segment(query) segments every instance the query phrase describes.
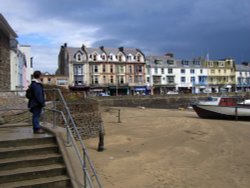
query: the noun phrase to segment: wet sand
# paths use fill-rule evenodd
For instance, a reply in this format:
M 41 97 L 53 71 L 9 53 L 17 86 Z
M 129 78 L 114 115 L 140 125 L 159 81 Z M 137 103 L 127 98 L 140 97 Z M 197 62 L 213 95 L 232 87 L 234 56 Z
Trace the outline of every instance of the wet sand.
M 233 121 L 213 120 L 200 119 L 192 110 L 139 109 L 140 108 L 121 108 L 121 119 L 122 123 L 117 123 L 116 110 L 102 112 L 105 128 L 105 150 L 102 152 L 97 152 L 98 138 L 89 139 L 85 141 L 89 153 L 100 177 L 102 183 L 105 188 L 246 188 L 250 187 L 250 122 Z

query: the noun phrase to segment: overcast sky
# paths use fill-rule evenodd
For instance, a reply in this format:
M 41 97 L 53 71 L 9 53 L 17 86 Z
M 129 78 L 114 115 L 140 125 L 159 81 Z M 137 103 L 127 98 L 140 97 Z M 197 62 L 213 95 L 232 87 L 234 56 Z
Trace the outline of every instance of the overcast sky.
M 68 42 L 68 46 L 79 47 L 83 44 L 88 47 L 97 47 L 101 46 L 110 47 L 121 47 L 119 46 L 139 48 L 147 55 L 163 55 L 167 52 L 173 52 L 176 58 L 181 59 L 190 59 L 200 56 L 205 56 L 208 52 L 210 58 L 215 60 L 230 57 L 236 59 L 237 63 L 244 61 L 250 61 L 250 0 L 0 0 L 0 11 L 18 35 L 18 40 L 20 44 L 29 44 L 32 48 L 32 55 L 34 58 L 34 68 L 54 73 L 57 67 L 57 60 L 60 46 Z

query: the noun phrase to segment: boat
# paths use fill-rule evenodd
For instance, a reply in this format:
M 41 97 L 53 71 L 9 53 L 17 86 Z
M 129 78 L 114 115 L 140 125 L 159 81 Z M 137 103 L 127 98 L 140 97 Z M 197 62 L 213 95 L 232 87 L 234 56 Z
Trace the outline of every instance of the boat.
M 246 120 L 250 120 L 250 105 L 243 102 L 241 98 L 237 97 L 222 96 L 220 97 L 210 97 L 205 101 L 199 101 L 193 104 L 192 106 L 194 110 L 200 118 L 211 119 L 223 119 Z

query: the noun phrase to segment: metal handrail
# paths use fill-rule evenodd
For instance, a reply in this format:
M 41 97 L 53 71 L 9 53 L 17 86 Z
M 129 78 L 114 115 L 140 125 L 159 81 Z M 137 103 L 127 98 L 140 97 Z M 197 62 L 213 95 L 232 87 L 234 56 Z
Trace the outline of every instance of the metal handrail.
M 93 174 L 95 178 L 99 188 L 102 188 L 102 186 L 99 179 L 92 162 L 90 159 L 89 155 L 81 137 L 81 136 L 77 128 L 77 126 L 71 114 L 68 106 L 64 98 L 60 89 L 45 89 L 45 91 L 49 91 L 58 92 L 59 95 L 62 101 L 64 107 L 68 116 L 68 126 L 71 122 L 73 128 L 80 143 L 83 153 L 83 160 L 81 157 L 80 162 L 81 162 L 84 174 L 84 181 L 85 187 L 87 186 L 86 181 L 87 179 L 90 184 L 91 187 L 93 187 L 93 184 L 89 175 L 86 168 L 86 163 L 87 161 Z M 79 151 L 78 148 L 74 146 L 75 149 L 78 154 Z M 69 133 L 72 137 L 72 133 L 70 128 L 69 131 L 68 129 Z
M 61 115 L 63 119 L 64 123 L 67 133 L 67 142 L 68 146 L 70 144 L 70 139 L 71 141 L 75 138 L 74 137 L 70 128 L 69 124 L 71 123 L 74 130 L 77 136 L 77 138 L 80 142 L 81 147 L 83 152 L 83 159 L 80 152 L 78 148 L 75 144 L 75 142 L 71 142 L 72 143 L 76 153 L 82 166 L 82 168 L 84 175 L 84 188 L 91 187 L 89 188 L 94 188 L 93 182 L 88 172 L 86 167 L 87 167 L 86 163 L 88 163 L 93 174 L 95 178 L 99 188 L 102 188 L 102 186 L 96 172 L 93 164 L 90 158 L 86 148 L 82 140 L 81 136 L 79 132 L 65 100 L 60 89 L 45 89 L 45 91 L 53 91 L 53 92 L 57 91 L 62 101 L 68 117 L 68 121 L 63 111 L 62 111 L 55 109 L 48 108 L 44 108 L 44 110 L 52 111 L 61 114 Z M 27 108 L 2 108 L 4 109 L 0 109 L 0 111 L 20 110 L 30 110 Z M 24 92 L 26 91 L 21 91 L 17 90 L 19 91 L 0 91 L 1 92 Z M 55 121 L 53 124 L 54 128 L 56 126 Z M 54 115 L 53 118 L 55 118 Z

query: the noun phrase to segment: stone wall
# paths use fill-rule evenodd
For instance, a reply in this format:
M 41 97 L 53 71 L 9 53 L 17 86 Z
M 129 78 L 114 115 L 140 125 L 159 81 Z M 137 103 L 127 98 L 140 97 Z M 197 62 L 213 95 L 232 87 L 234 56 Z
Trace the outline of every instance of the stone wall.
M 105 106 L 124 107 L 137 107 L 139 106 L 151 108 L 165 108 L 169 109 L 186 108 L 189 106 L 195 101 L 207 98 L 207 94 L 201 95 L 196 95 L 188 94 L 190 95 L 185 94 L 187 95 L 162 95 L 156 96 L 158 95 L 150 96 L 130 96 L 110 97 L 98 97 L 97 99 L 101 106 Z M 213 94 L 213 96 L 217 96 L 216 95 L 220 96 L 222 94 Z M 245 94 L 246 97 L 249 94 Z M 233 95 L 235 94 L 230 94 Z
M 9 90 L 10 88 L 10 54 L 9 43 L 9 39 L 0 29 L 0 90 Z

